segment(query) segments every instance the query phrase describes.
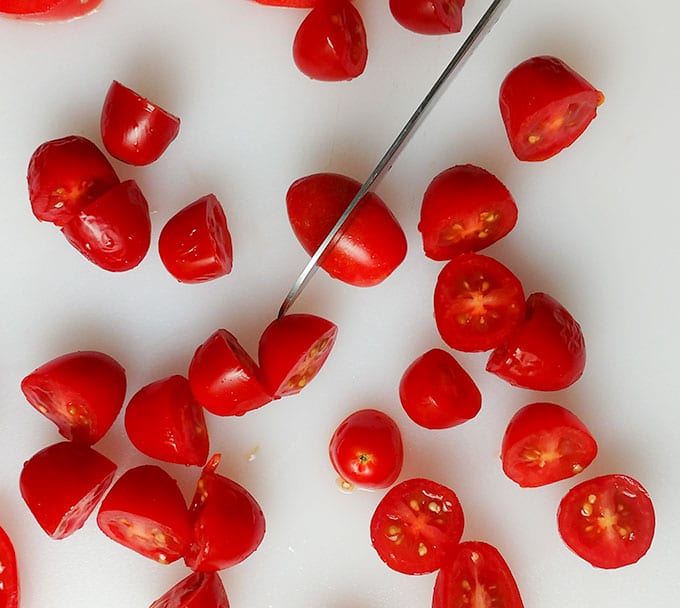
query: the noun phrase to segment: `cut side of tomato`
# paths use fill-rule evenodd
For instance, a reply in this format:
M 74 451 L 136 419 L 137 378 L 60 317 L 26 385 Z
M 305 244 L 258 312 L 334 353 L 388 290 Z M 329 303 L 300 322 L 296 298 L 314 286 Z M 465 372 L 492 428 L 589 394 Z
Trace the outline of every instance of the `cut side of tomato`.
M 440 35 L 460 32 L 463 19 L 462 13 L 465 0 L 389 0 L 390 11 L 397 22 L 405 28 L 419 34 L 432 35 Z
M 219 574 L 212 572 L 208 573 L 198 572 L 193 572 L 175 585 L 159 598 L 151 604 L 150 608 L 229 608 L 229 603 L 224 586 Z
M 313 8 L 317 4 L 319 0 L 251 0 L 254 2 L 264 5 L 283 7 L 300 8 Z
M 20 583 L 15 550 L 12 542 L 6 531 L 0 526 L 0 605 L 3 608 L 19 608 L 20 602 Z

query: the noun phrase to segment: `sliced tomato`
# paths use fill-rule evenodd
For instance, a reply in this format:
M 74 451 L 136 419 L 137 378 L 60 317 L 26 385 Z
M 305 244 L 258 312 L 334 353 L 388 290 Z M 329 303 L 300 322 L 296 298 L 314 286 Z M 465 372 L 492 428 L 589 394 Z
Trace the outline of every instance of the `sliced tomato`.
M 44 21 L 67 20 L 82 16 L 93 11 L 101 4 L 102 0 L 0 0 L 0 15 L 21 19 Z
M 265 5 L 276 6 L 280 7 L 303 8 L 313 8 L 318 2 L 318 0 L 253 0 L 254 2 Z
M 20 602 L 20 583 L 15 550 L 12 542 L 6 531 L 0 526 L 0 605 L 3 608 L 19 608 Z
M 229 603 L 223 583 L 218 573 L 193 572 L 180 581 L 159 598 L 151 604 L 150 608 L 229 608 Z
M 560 502 L 557 518 L 559 533 L 569 548 L 580 557 L 596 567 L 606 569 L 613 569 L 636 563 L 648 552 L 653 540 L 655 528 L 655 513 L 652 501 L 645 488 L 636 480 L 626 475 L 610 474 L 587 480 L 570 489 Z
M 461 31 L 463 18 L 462 13 L 465 0 L 389 0 L 390 11 L 397 22 L 405 28 L 420 34 L 433 35 L 440 35 L 453 33 Z

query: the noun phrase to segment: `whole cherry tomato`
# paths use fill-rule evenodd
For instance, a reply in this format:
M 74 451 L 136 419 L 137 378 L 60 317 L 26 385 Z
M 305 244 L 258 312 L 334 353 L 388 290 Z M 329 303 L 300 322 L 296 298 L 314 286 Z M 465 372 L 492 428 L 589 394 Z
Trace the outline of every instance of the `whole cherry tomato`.
M 462 13 L 465 0 L 389 0 L 389 8 L 396 21 L 405 28 L 420 34 L 433 35 L 440 35 L 458 32 L 462 29 Z
M 500 111 L 511 147 L 518 159 L 526 161 L 540 161 L 550 158 L 572 144 L 584 131 L 596 116 L 597 108 L 604 102 L 604 95 L 562 60 L 551 56 L 537 56 L 524 61 L 511 70 L 501 84 L 499 96 Z
M 348 416 L 338 425 L 331 438 L 329 446 L 329 454 L 332 465 L 344 483 L 367 489 L 380 489 L 389 487 L 395 482 L 401 471 L 403 463 L 403 444 L 399 428 L 392 418 L 380 410 L 372 409 L 363 409 L 354 412 Z
M 151 604 L 150 608 L 229 608 L 228 598 L 221 577 L 215 572 L 193 572 L 180 581 L 159 598 Z
M 0 526 L 0 605 L 3 608 L 19 608 L 20 602 L 20 581 L 19 577 L 15 550 L 12 542 L 6 531 Z
M 102 0 L 0 0 L 0 14 L 18 19 L 41 20 L 47 21 L 71 19 L 82 16 L 93 11 L 101 4 Z

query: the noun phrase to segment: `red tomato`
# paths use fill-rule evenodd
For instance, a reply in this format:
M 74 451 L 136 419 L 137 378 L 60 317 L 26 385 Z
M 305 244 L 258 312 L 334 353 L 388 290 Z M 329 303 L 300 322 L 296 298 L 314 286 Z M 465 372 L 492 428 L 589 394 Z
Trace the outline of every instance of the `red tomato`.
M 191 392 L 188 380 L 180 375 L 173 375 L 144 386 L 130 399 L 125 412 L 125 429 L 130 440 L 137 449 L 148 456 L 170 463 L 201 466 L 206 462 L 209 450 L 209 439 L 207 425 L 203 409 L 195 400 Z
M 375 285 L 386 279 L 404 260 L 407 250 L 407 240 L 401 227 L 387 206 L 376 194 L 369 192 L 354 213 L 349 226 L 325 258 L 321 260 L 321 267 L 333 277 L 347 283 L 363 287 Z M 312 255 L 324 240 L 361 187 L 359 182 L 347 176 L 331 173 L 318 173 L 298 179 L 289 188 L 286 198 L 289 221 L 296 236 L 307 253 Z
M 112 165 L 100 149 L 92 141 L 80 136 L 72 135 L 43 143 L 35 150 L 30 159 L 27 174 L 29 197 L 33 214 L 38 220 L 50 222 L 62 227 L 76 217 L 81 210 L 111 188 L 119 183 L 119 179 Z
M 416 478 L 404 481 L 391 488 L 384 496 L 376 508 L 370 522 L 371 542 L 380 557 L 388 566 L 396 571 L 410 575 L 431 573 L 439 569 L 458 544 L 462 535 L 464 524 L 463 510 L 455 493 L 447 487 L 427 479 Z
M 0 605 L 3 608 L 19 608 L 20 602 L 20 585 L 17 565 L 16 556 L 13 544 L 6 531 L 0 526 Z
M 596 116 L 598 106 L 604 102 L 604 95 L 560 59 L 549 56 L 537 56 L 524 61 L 510 71 L 501 84 L 499 97 L 500 109 L 503 121 L 511 147 L 518 159 L 526 161 L 540 161 L 550 158 L 572 144 L 583 132 Z
M 597 454 L 597 443 L 581 420 L 569 410 L 557 404 L 540 402 L 525 406 L 515 413 L 507 427 L 502 442 L 501 455 L 503 470 L 508 477 L 523 487 L 537 487 L 568 478 L 581 472 L 591 463 Z
M 425 255 L 433 260 L 449 260 L 462 253 L 484 249 L 509 233 L 516 224 L 518 212 L 514 199 L 508 190 L 494 175 L 479 167 L 470 164 L 454 166 L 438 174 L 430 183 L 424 194 L 418 228 L 421 233 Z
M 507 563 L 496 548 L 486 543 L 477 541 L 468 541 L 460 544 L 446 560 L 436 578 L 433 596 L 432 608 L 458 608 L 464 606 L 479 608 L 501 607 L 506 608 L 523 608 L 523 603 L 517 584 Z
M 220 416 L 242 415 L 249 411 L 256 409 L 272 401 L 272 397 L 264 387 L 260 369 L 257 364 L 244 349 L 233 334 L 224 329 L 218 329 L 195 351 L 189 367 L 188 378 L 192 393 L 198 402 L 209 411 Z
M 318 2 L 318 0 L 254 0 L 254 2 L 265 5 L 275 6 L 280 7 L 303 8 L 313 8 Z
M 199 572 L 193 572 L 175 585 L 162 596 L 151 604 L 150 608 L 229 608 L 229 603 L 223 583 L 219 575 L 214 572 L 207 573 Z
M 235 482 L 215 472 L 220 460 L 220 454 L 212 456 L 205 467 L 198 484 L 190 509 L 190 513 L 193 530 L 193 537 L 185 557 L 185 562 L 192 570 L 206 572 L 222 570 L 242 562 L 258 548 L 264 536 L 265 530 L 265 519 L 261 509 L 255 498 L 244 488 Z
M 570 490 L 560 502 L 557 517 L 559 532 L 565 543 L 580 557 L 597 568 L 614 569 L 635 563 L 647 553 L 653 540 L 655 525 L 655 514 L 652 501 L 644 487 L 637 480 L 625 475 L 605 475 L 582 482 Z
M 516 332 L 492 352 L 487 362 L 486 369 L 515 386 L 536 390 L 551 391 L 564 389 L 580 378 L 585 368 L 586 358 L 585 342 L 580 326 L 566 309 L 557 301 L 547 294 L 538 292 L 527 297 L 526 317 Z
M 101 4 L 102 0 L 0 0 L 0 14 L 18 19 L 41 20 L 47 21 L 56 20 L 66 20 L 82 16 L 94 10 Z
M 431 429 L 441 429 L 453 427 L 475 417 L 481 408 L 481 394 L 475 382 L 450 353 L 441 349 L 433 348 L 418 358 L 405 370 L 399 385 L 399 394 L 402 405 L 406 413 L 416 424 Z
M 151 224 L 148 203 L 134 180 L 127 180 L 111 188 L 94 201 L 90 203 L 62 228 L 64 236 L 83 256 L 96 265 L 108 271 L 117 272 L 127 271 L 137 266 L 147 254 L 151 240 Z
M 446 264 L 438 276 L 434 292 L 434 314 L 437 327 L 442 338 L 452 349 L 468 352 L 486 351 L 498 346 L 511 335 L 523 320 L 525 311 L 525 297 L 521 282 L 508 268 L 494 258 L 474 253 L 466 253 L 458 256 Z
M 383 412 L 375 409 L 362 409 L 354 412 L 342 421 L 332 435 L 329 446 L 329 455 L 332 464 L 344 484 L 371 489 L 380 489 L 389 487 L 395 482 L 401 471 L 403 463 L 403 445 L 400 431 L 393 419 Z
M 274 398 L 278 398 L 298 393 L 317 375 L 330 353 L 337 337 L 337 326 L 332 322 L 314 315 L 301 313 L 286 315 L 273 321 L 266 327 L 259 340 L 258 357 L 265 387 Z
M 156 105 L 129 88 L 114 80 L 110 86 L 103 105 L 100 122 L 102 138 L 105 147 L 111 155 L 126 163 L 138 166 L 147 165 L 157 160 L 179 133 L 180 119 Z
M 65 441 L 45 447 L 25 462 L 20 475 L 20 489 L 22 497 L 41 528 L 53 539 L 62 539 L 69 536 L 82 527 L 112 482 L 117 467 L 110 459 L 86 445 Z
M 183 495 L 176 481 L 165 471 L 157 465 L 142 465 L 126 471 L 113 485 L 101 503 L 97 516 L 97 524 L 104 534 L 113 540 L 142 555 L 163 564 L 169 564 L 183 557 L 190 535 L 189 512 Z
M 207 194 L 182 209 L 167 222 L 160 233 L 158 247 L 161 260 L 165 267 L 178 281 L 186 283 L 198 283 L 208 281 L 225 275 L 231 272 L 233 259 L 232 242 L 223 208 L 214 194 Z
M 295 64 L 302 73 L 315 80 L 330 81 L 352 80 L 364 72 L 368 57 L 367 38 L 362 17 L 350 0 L 318 0 L 313 8 L 300 25 L 293 41 L 293 56 Z
M 420 34 L 433 35 L 439 35 L 459 32 L 462 27 L 462 13 L 465 0 L 389 0 L 389 8 L 396 21 L 405 28 Z
M 100 440 L 110 428 L 121 410 L 126 396 L 126 376 L 124 368 L 110 356 L 96 351 L 79 351 L 62 355 L 43 364 L 24 378 L 20 386 L 29 403 L 57 426 L 60 434 L 67 439 L 91 445 Z

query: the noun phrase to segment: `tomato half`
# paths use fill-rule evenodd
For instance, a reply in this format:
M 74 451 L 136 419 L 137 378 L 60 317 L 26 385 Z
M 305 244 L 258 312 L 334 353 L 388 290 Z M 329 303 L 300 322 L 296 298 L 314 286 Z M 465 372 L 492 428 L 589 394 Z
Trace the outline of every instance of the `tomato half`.
M 254 2 L 265 5 L 282 7 L 301 8 L 313 8 L 318 2 L 318 0 L 253 0 Z
M 101 4 L 102 0 L 0 0 L 0 15 L 21 19 L 52 21 L 53 20 L 67 20 L 82 16 L 93 11 Z
M 582 472 L 595 458 L 598 450 L 597 443 L 583 422 L 568 409 L 553 403 L 539 402 L 524 406 L 513 415 L 507 427 L 502 441 L 501 456 L 503 470 L 508 477 L 523 487 L 537 487 L 565 479 Z
M 369 191 L 355 210 L 345 231 L 320 263 L 321 267 L 332 277 L 352 285 L 366 287 L 382 283 L 403 261 L 407 252 L 407 240 L 402 228 L 385 203 L 375 194 Z M 300 178 L 291 185 L 286 196 L 287 210 L 290 223 L 296 236 L 307 253 L 312 255 L 327 236 L 361 187 L 359 182 L 349 177 L 334 173 L 319 173 Z
M 19 608 L 20 602 L 20 583 L 15 550 L 12 542 L 6 531 L 0 526 L 0 605 L 3 608 Z
M 175 585 L 159 598 L 151 604 L 150 608 L 229 608 L 228 598 L 222 581 L 219 575 L 214 572 L 207 573 L 199 572 L 193 572 Z
M 473 608 L 523 608 L 523 603 L 518 586 L 507 563 L 498 550 L 488 543 L 477 541 L 468 541 L 462 543 L 452 552 L 443 565 L 436 578 L 433 596 L 432 608 L 460 608 L 467 605 Z
M 585 368 L 586 360 L 585 340 L 580 326 L 566 308 L 546 293 L 536 292 L 527 297 L 526 317 L 514 334 L 492 352 L 487 362 L 486 370 L 516 386 L 535 390 L 550 391 L 560 390 L 568 387 L 581 377 Z
M 518 213 L 516 203 L 508 190 L 498 178 L 483 168 L 468 164 L 453 166 L 438 174 L 429 184 L 423 197 L 418 228 L 421 233 L 425 255 L 433 260 L 449 260 L 462 253 L 484 249 L 508 234 L 516 224 Z
M 540 161 L 548 159 L 573 143 L 581 135 L 596 116 L 598 107 L 604 102 L 604 95 L 562 60 L 551 56 L 537 56 L 524 61 L 511 70 L 501 84 L 499 96 L 500 111 L 511 147 L 518 159 L 526 161 Z
M 453 427 L 474 418 L 481 409 L 482 396 L 477 385 L 467 372 L 450 353 L 437 347 L 426 352 L 411 363 L 402 376 L 399 386 L 400 401 L 409 418 L 421 426 L 432 429 L 441 429 Z
M 439 569 L 449 554 L 458 544 L 462 535 L 464 524 L 463 510 L 455 493 L 445 486 L 427 479 L 416 478 L 404 481 L 392 487 L 384 496 L 377 506 L 370 522 L 371 543 L 379 556 L 392 570 L 411 575 L 431 573 Z
M 458 32 L 462 29 L 462 13 L 465 0 L 389 0 L 389 8 L 396 21 L 405 28 L 420 34 L 433 35 L 440 35 Z
M 475 253 L 466 253 L 458 256 L 446 264 L 438 276 L 434 292 L 434 314 L 437 328 L 444 342 L 454 349 L 467 352 L 487 351 L 498 346 L 511 335 L 523 320 L 525 311 L 525 297 L 521 282 L 506 266 L 493 258 Z
M 560 502 L 557 518 L 559 532 L 566 545 L 580 557 L 597 568 L 614 569 L 635 563 L 647 553 L 652 544 L 655 528 L 655 514 L 652 501 L 646 490 L 637 480 L 625 475 L 612 474 L 594 478 L 581 483 L 570 490 Z
M 313 80 L 334 81 L 350 80 L 359 76 L 364 72 L 368 56 L 367 37 L 362 17 L 350 0 L 319 0 L 299 26 L 293 42 L 293 58 L 296 65 L 301 72 Z

